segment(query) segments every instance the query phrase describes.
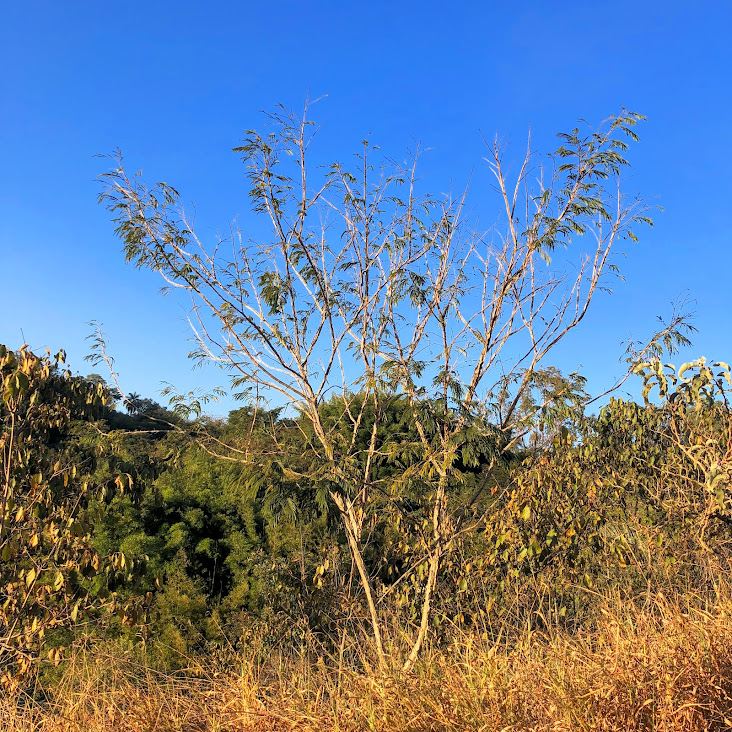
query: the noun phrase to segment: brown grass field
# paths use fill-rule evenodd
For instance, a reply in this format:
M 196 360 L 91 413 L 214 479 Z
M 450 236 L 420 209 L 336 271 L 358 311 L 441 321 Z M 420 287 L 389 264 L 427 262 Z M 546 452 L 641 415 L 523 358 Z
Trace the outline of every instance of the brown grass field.
M 52 690 L 36 687 L 0 700 L 0 730 L 23 732 L 134 732 L 357 731 L 411 732 L 480 730 L 487 731 L 646 731 L 671 732 L 732 729 L 732 603 L 723 603 L 709 610 L 681 610 L 661 594 L 640 604 L 604 604 L 593 632 L 525 631 L 496 646 L 466 633 L 456 634 L 449 645 L 429 650 L 413 673 L 388 675 L 339 669 L 335 659 L 270 655 L 266 661 L 246 661 L 246 653 L 172 674 L 158 672 L 133 660 L 132 656 L 99 647 L 75 652 Z

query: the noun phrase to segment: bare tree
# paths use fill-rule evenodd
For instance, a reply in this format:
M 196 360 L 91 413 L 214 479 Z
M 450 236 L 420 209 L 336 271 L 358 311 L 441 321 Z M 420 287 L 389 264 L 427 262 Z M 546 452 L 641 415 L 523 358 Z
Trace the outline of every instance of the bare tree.
M 232 373 L 232 389 L 256 398 L 275 394 L 304 418 L 312 451 L 319 456 L 318 469 L 300 477 L 315 481 L 337 507 L 360 581 L 380 665 L 387 665 L 376 584 L 364 558 L 367 525 L 376 496 L 395 496 L 406 483 L 418 481 L 432 521 L 423 542 L 428 569 L 422 592 L 420 617 L 402 664 L 405 670 L 412 668 L 427 636 L 440 565 L 460 524 L 460 512 L 448 508 L 448 493 L 462 445 L 476 434 L 494 443 L 494 462 L 523 439 L 542 410 L 568 396 L 562 389 L 543 389 L 539 400 L 526 401 L 536 389 L 548 355 L 583 319 L 593 298 L 615 270 L 611 257 L 619 239 L 635 239 L 632 226 L 649 221 L 644 203 L 624 197 L 619 186 L 626 148 L 640 115 L 624 111 L 594 128 L 561 135 L 561 148 L 541 159 L 529 150 L 512 176 L 500 143 L 488 144 L 488 159 L 494 175 L 503 224 L 484 233 L 468 223 L 465 193 L 452 198 L 425 195 L 417 175 L 418 150 L 403 164 L 387 159 L 365 141 L 353 170 L 339 164 L 313 170 L 308 158 L 315 131 L 305 111 L 301 117 L 282 109 L 269 116 L 269 133 L 249 132 L 239 151 L 246 166 L 253 210 L 267 221 L 270 236 L 252 240 L 239 227 L 209 244 L 198 237 L 176 190 L 162 182 L 148 189 L 138 175 L 128 175 L 118 154 L 116 169 L 105 175 L 102 199 L 111 210 L 129 262 L 160 272 L 171 290 L 183 290 L 191 296 L 191 321 L 197 345 L 194 357 L 219 363 Z M 407 403 L 419 441 L 408 447 L 414 456 L 409 467 L 393 478 L 376 477 L 376 466 L 387 458 L 377 434 L 389 400 L 395 395 Z M 337 426 L 323 419 L 322 402 L 337 397 L 343 409 Z M 366 429 L 370 435 L 366 448 L 356 437 Z M 255 459 L 242 449 L 236 459 Z

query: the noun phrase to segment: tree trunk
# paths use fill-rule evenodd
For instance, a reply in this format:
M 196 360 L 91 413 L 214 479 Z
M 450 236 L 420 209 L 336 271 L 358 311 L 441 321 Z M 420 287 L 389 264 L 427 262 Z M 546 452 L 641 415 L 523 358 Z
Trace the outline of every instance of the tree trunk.
M 409 654 L 402 668 L 404 672 L 410 671 L 418 657 L 427 635 L 431 613 L 432 596 L 436 586 L 443 545 L 443 527 L 445 512 L 445 505 L 447 481 L 447 474 L 440 476 L 435 498 L 435 503 L 433 509 L 433 539 L 434 545 L 429 557 L 429 569 L 422 606 L 420 626 L 416 637 Z
M 359 574 L 360 582 L 366 598 L 379 665 L 382 670 L 386 670 L 388 666 L 383 646 L 380 624 L 371 586 L 371 579 L 368 573 L 358 541 L 358 524 L 351 504 L 346 505 L 344 499 L 336 493 L 331 493 L 332 497 L 343 517 L 350 549 Z

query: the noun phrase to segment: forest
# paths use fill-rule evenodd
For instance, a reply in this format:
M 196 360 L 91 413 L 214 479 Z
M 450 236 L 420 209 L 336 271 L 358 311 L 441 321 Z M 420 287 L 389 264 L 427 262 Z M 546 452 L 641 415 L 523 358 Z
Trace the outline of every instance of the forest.
M 623 176 L 642 115 L 624 110 L 600 123 L 560 134 L 557 150 L 508 166 L 503 144 L 488 146 L 500 224 L 487 232 L 474 222 L 468 192 L 450 196 L 428 193 L 419 174 L 420 150 L 396 162 L 366 140 L 350 165 L 310 163 L 317 130 L 307 115 L 278 108 L 234 150 L 245 167 L 252 211 L 264 224 L 253 233 L 237 228 L 217 237 L 199 234 L 178 190 L 129 172 L 120 153 L 108 158 L 100 193 L 130 266 L 159 274 L 166 291 L 189 299 L 194 361 L 217 364 L 238 404 L 224 419 L 206 415 L 217 394 L 167 392 L 155 399 L 126 391 L 102 326 L 93 324 L 88 367 L 20 344 L 0 345 L 2 490 L 0 512 L 0 719 L 18 729 L 230 730 L 724 730 L 732 726 L 732 596 L 729 578 L 732 532 L 732 375 L 723 361 L 671 362 L 694 332 L 684 312 L 677 312 L 645 341 L 629 344 L 620 378 L 603 394 L 589 394 L 584 376 L 552 365 L 559 345 L 570 340 L 620 273 L 619 247 L 633 244 L 651 222 L 649 205 L 626 192 Z

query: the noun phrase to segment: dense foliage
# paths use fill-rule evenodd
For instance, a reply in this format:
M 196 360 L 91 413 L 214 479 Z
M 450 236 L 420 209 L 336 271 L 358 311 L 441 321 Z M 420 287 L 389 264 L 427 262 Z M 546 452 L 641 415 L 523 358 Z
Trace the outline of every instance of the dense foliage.
M 336 648 L 346 634 L 359 634 L 369 620 L 341 524 L 313 480 L 308 422 L 249 407 L 236 410 L 225 421 L 184 420 L 148 399 L 126 404 L 97 377 L 73 377 L 57 359 L 3 349 L 3 516 L 0 554 L 2 656 L 7 684 L 38 657 L 57 662 L 72 638 L 90 633 L 128 644 L 144 644 L 153 662 L 172 668 L 219 647 L 234 648 L 256 634 L 268 645 L 298 647 L 304 640 L 324 649 Z M 447 502 L 457 527 L 436 587 L 433 625 L 488 633 L 507 618 L 539 626 L 556 623 L 576 628 L 592 622 L 597 597 L 616 593 L 629 598 L 652 587 L 679 593 L 690 605 L 714 597 L 714 568 L 729 567 L 732 528 L 730 488 L 732 418 L 727 401 L 729 372 L 725 364 L 688 363 L 677 373 L 655 361 L 637 367 L 647 386 L 645 404 L 613 399 L 594 416 L 577 414 L 540 440 L 529 439 L 495 465 L 496 448 L 488 441 L 464 436 L 459 468 L 449 486 Z M 364 518 L 364 558 L 381 608 L 403 625 L 417 624 L 427 568 L 424 538 L 430 519 L 420 498 L 419 474 L 396 496 L 384 491 Z M 410 475 L 410 445 L 415 437 L 403 399 L 386 400 L 391 416 L 379 422 L 376 478 Z M 210 446 L 258 450 L 255 459 L 222 459 Z M 323 403 L 323 422 L 339 429 L 339 401 Z M 362 439 L 371 439 L 367 422 Z
M 140 617 L 140 605 L 132 600 L 118 604 L 117 590 L 142 570 L 143 557 L 132 559 L 116 548 L 101 554 L 93 544 L 94 527 L 102 520 L 104 505 L 119 494 L 133 495 L 144 486 L 138 484 L 138 472 L 124 461 L 97 425 L 112 394 L 99 382 L 74 376 L 62 368 L 64 354 L 37 356 L 24 347 L 15 353 L 0 345 L 0 372 L 2 380 L 0 451 L 2 483 L 0 502 L 0 678 L 6 686 L 26 670 L 41 648 L 47 648 L 49 660 L 58 661 L 65 631 L 81 622 L 85 616 L 103 605 L 117 611 L 123 622 L 136 622 Z

